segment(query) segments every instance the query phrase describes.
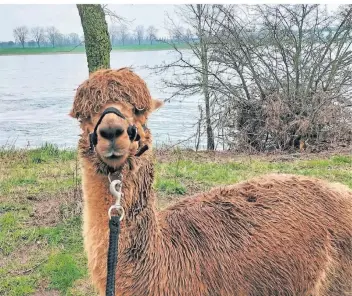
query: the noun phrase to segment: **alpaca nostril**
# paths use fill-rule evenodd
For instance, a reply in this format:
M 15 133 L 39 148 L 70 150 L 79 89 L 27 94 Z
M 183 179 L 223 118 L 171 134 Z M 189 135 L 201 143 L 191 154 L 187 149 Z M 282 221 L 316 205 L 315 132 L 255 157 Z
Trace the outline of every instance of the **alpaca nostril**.
M 123 134 L 124 130 L 122 127 L 110 127 L 106 128 L 101 128 L 99 132 L 101 136 L 102 137 L 109 140 L 113 140 L 114 138 L 118 137 Z

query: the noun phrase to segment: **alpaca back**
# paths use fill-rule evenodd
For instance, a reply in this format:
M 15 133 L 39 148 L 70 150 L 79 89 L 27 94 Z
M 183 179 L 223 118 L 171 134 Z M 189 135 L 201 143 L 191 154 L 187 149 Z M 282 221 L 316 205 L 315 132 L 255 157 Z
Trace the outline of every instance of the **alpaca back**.
M 307 177 L 288 175 L 268 175 L 235 185 L 222 187 L 186 199 L 160 213 L 159 217 L 166 250 L 160 256 L 160 265 L 168 267 L 166 273 L 170 279 L 165 290 L 194 291 L 193 295 L 351 295 L 352 290 L 352 193 L 346 187 L 328 184 L 322 181 Z M 167 295 L 182 295 L 174 292 Z

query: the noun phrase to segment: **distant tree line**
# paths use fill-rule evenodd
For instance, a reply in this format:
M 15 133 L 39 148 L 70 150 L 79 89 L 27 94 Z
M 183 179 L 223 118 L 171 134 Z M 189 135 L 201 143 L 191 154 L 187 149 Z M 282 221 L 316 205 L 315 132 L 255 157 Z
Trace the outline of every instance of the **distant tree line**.
M 55 26 L 43 27 L 38 26 L 30 28 L 26 26 L 18 26 L 13 31 L 14 41 L 12 40 L 5 42 L 0 42 L 0 47 L 23 47 L 21 48 L 30 47 L 52 47 L 75 46 L 84 45 L 84 38 L 76 33 L 62 34 Z M 144 27 L 143 25 L 137 25 L 134 29 L 124 23 L 119 25 L 113 24 L 109 27 L 109 35 L 112 46 L 153 44 L 162 42 L 175 41 L 179 40 L 178 36 L 173 36 L 161 38 L 158 38 L 158 29 L 153 26 Z
M 44 27 L 38 26 L 30 28 L 27 26 L 18 26 L 13 31 L 14 41 L 12 40 L 5 42 L 0 42 L 0 47 L 23 47 L 21 48 L 30 47 L 51 47 L 72 46 L 76 46 L 82 44 L 82 36 L 79 36 L 77 33 L 63 34 L 54 26 Z
M 143 44 L 148 43 L 152 44 L 157 38 L 157 29 L 153 26 L 149 26 L 146 30 L 143 25 L 138 25 L 135 29 L 131 30 L 125 23 L 120 25 L 112 25 L 108 28 L 112 46 L 118 45 L 135 44 Z
M 131 28 L 125 24 L 116 25 L 114 24 L 109 27 L 109 33 L 111 41 L 112 46 L 121 46 L 135 44 L 141 45 L 144 44 L 149 44 L 151 45 L 155 43 L 168 42 L 172 41 L 177 42 L 177 38 L 175 36 L 171 35 L 167 37 L 158 37 L 158 29 L 153 26 L 144 27 L 143 25 L 138 25 L 134 28 Z

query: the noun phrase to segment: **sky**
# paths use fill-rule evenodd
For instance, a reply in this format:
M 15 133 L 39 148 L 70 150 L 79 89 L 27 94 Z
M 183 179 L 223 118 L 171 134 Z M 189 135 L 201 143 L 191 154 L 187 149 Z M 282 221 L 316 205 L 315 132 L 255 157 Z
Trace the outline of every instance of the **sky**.
M 40 4 L 0 4 L 0 41 L 7 41 L 14 40 L 13 31 L 14 27 L 25 25 L 29 27 L 40 26 L 46 27 L 49 26 L 55 26 L 62 34 L 68 34 L 74 32 L 83 37 L 83 33 L 77 9 L 75 4 L 50 4 L 46 5 Z M 166 37 L 168 34 L 165 28 L 165 13 L 168 13 L 171 17 L 175 17 L 174 11 L 175 5 L 169 4 L 165 5 L 159 4 L 108 4 L 109 9 L 116 12 L 118 15 L 123 17 L 130 21 L 130 27 L 134 28 L 138 25 L 143 25 L 146 27 L 152 25 L 158 28 L 158 37 Z M 339 4 L 335 3 L 329 3 L 327 8 L 331 11 L 336 9 Z M 106 21 L 110 24 L 111 22 L 108 16 Z
M 76 5 L 72 4 L 63 4 L 59 5 L 51 4 L 47 5 L 39 4 L 29 4 L 31 5 L 16 4 L 12 5 L 3 3 L 0 7 L 0 41 L 7 41 L 14 40 L 13 31 L 14 27 L 25 25 L 29 27 L 40 26 L 46 27 L 49 26 L 55 26 L 62 34 L 68 34 L 73 32 L 77 33 L 81 36 L 83 33 Z M 130 25 L 133 28 L 140 24 L 146 27 L 152 25 L 158 28 L 158 37 L 167 36 L 167 32 L 164 28 L 165 11 L 173 16 L 174 5 L 170 4 L 166 5 L 151 4 L 147 5 L 137 4 L 108 4 L 108 8 L 131 22 Z M 106 17 L 107 23 L 111 23 L 110 18 Z

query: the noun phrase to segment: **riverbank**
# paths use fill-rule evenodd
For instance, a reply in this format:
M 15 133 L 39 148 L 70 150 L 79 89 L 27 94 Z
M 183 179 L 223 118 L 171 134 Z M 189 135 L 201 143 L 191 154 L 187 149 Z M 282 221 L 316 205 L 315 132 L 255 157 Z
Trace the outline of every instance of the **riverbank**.
M 27 55 L 50 54 L 64 54 L 81 53 L 85 53 L 85 49 L 84 46 L 79 46 L 77 47 L 58 47 L 50 48 L 52 47 L 34 48 L 0 48 L 0 56 L 5 55 Z M 162 44 L 148 44 L 136 45 L 114 46 L 111 51 L 126 51 L 130 52 L 145 51 L 152 51 L 169 50 L 173 48 L 167 44 Z M 177 48 L 183 49 L 187 48 L 187 44 L 179 44 Z
M 96 295 L 89 282 L 81 233 L 81 206 L 80 171 L 75 150 L 60 150 L 49 144 L 39 149 L 23 150 L 0 150 L 0 279 L 0 295 L 16 296 L 29 295 Z M 235 155 L 228 153 L 197 152 L 177 150 L 160 150 L 155 152 L 157 158 L 155 188 L 158 198 L 158 208 L 160 209 L 188 195 L 208 189 L 214 186 L 236 183 L 254 176 L 271 172 L 293 173 L 318 177 L 331 181 L 337 181 L 345 184 L 352 188 L 352 156 L 350 151 L 319 154 L 263 155 L 257 156 Z

